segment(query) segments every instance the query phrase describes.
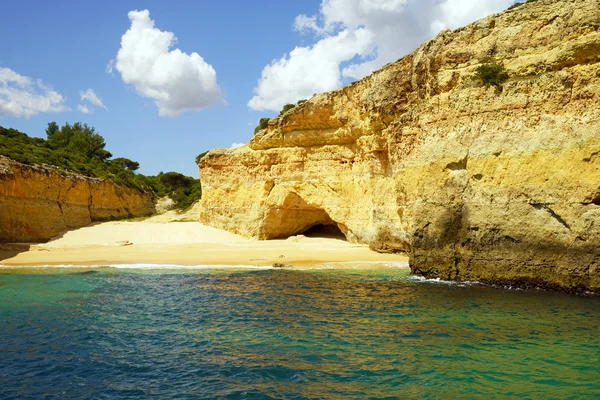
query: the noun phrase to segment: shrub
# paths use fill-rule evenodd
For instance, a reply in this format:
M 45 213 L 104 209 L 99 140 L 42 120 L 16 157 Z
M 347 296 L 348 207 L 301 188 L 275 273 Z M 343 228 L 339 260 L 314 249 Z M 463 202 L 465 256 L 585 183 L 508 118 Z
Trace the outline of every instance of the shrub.
M 521 6 L 526 3 L 529 3 L 537 1 L 538 0 L 528 0 L 524 2 L 518 2 L 509 7 L 508 10 L 512 10 L 513 9 Z
M 194 179 L 177 172 L 168 172 L 163 174 L 159 174 L 159 178 L 162 184 L 166 187 L 171 190 L 175 190 L 180 187 L 187 188 L 194 184 Z
M 169 197 L 176 203 L 177 208 L 183 210 L 189 207 L 195 202 L 201 199 L 201 184 L 199 179 L 195 179 L 175 172 L 169 172 L 165 173 L 161 172 L 157 177 L 148 177 L 150 180 L 153 188 L 159 197 L 167 195 Z
M 494 86 L 499 88 L 509 77 L 509 75 L 503 65 L 496 63 L 487 63 L 479 66 L 476 71 L 475 75 L 475 79 L 481 82 L 482 85 L 486 87 Z
M 255 134 L 259 132 L 259 131 L 267 128 L 270 120 L 270 118 L 261 118 L 257 127 L 255 128 L 254 133 Z
M 207 151 L 201 153 L 196 157 L 195 162 L 196 160 L 196 164 L 199 164 L 201 159 L 209 152 Z
M 279 114 L 280 116 L 284 114 L 290 110 L 296 107 L 296 105 L 295 104 L 287 103 L 289 104 L 285 104 Z
M 289 103 L 284 105 L 282 110 L 280 111 L 279 116 L 283 115 L 290 110 L 294 108 L 307 102 L 307 100 L 300 100 L 295 104 Z M 270 118 L 261 118 L 257 127 L 255 128 L 254 133 L 255 135 L 260 131 L 267 128 L 270 120 Z M 198 157 L 197 159 L 197 163 L 199 161 Z

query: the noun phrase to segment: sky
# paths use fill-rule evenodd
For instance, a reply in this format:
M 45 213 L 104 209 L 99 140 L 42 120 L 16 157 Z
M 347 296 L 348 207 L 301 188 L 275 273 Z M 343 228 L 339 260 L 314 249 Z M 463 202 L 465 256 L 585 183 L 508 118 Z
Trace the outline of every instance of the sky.
M 275 116 L 284 104 L 309 98 L 314 94 L 339 88 L 409 53 L 444 29 L 454 29 L 509 7 L 516 0 L 316 0 L 288 1 L 262 0 L 132 1 L 128 0 L 92 2 L 78 0 L 44 1 L 3 1 L 0 49 L 0 126 L 17 129 L 31 136 L 44 137 L 47 124 L 55 120 L 59 125 L 80 121 L 94 127 L 106 139 L 106 148 L 116 157 L 127 157 L 141 164 L 139 172 L 150 175 L 173 170 L 197 177 L 196 155 L 210 149 L 234 147 L 249 141 L 260 118 Z

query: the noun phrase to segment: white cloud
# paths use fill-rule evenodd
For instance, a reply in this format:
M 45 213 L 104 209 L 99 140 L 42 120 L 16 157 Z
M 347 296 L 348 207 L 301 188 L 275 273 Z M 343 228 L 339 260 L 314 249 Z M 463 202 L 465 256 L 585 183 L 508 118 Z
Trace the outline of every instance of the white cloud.
M 318 14 L 313 16 L 300 15 L 295 18 L 292 28 L 304 34 L 313 33 L 315 41 L 314 45 L 294 49 L 290 53 L 264 67 L 253 97 L 247 105 L 254 110 L 280 110 L 284 104 L 310 97 L 313 93 L 340 88 L 344 79 L 359 79 L 388 63 L 394 61 L 407 54 L 445 28 L 454 29 L 488 15 L 502 10 L 513 4 L 514 0 L 322 0 Z M 342 33 L 346 38 L 340 40 Z
M 178 41 L 172 32 L 162 31 L 156 28 L 148 10 L 128 12 L 128 16 L 131 21 L 131 26 L 121 39 L 121 47 L 114 62 L 107 65 L 107 71 L 110 73 L 114 67 L 121 75 L 124 82 L 134 85 L 138 94 L 144 97 L 154 99 L 159 110 L 159 115 L 175 117 L 186 111 L 196 111 L 215 103 L 223 101 L 223 95 L 217 83 L 215 69 L 196 52 L 187 54 L 178 49 L 169 50 Z
M 113 72 L 115 64 L 115 60 L 113 59 L 108 62 L 105 68 L 106 73 L 111 74 L 113 74 Z
M 327 33 L 327 29 L 323 28 L 318 25 L 316 16 L 309 17 L 303 14 L 296 16 L 294 23 L 294 29 L 298 31 L 304 33 L 309 32 L 314 32 L 320 35 Z
M 107 110 L 107 108 L 103 103 L 101 99 L 97 96 L 93 89 L 90 88 L 85 91 L 81 91 L 79 92 L 81 99 L 81 101 L 87 100 L 88 101 L 94 105 L 101 107 Z
M 85 105 L 82 104 L 78 105 L 77 109 L 81 112 L 85 114 L 91 113 L 92 111 Z
M 440 12 L 440 16 L 431 23 L 431 28 L 434 34 L 438 33 L 441 29 L 455 29 L 472 22 L 484 16 L 498 12 L 507 8 L 516 2 L 513 0 L 479 0 L 475 2 L 471 0 L 443 0 L 439 6 Z
M 329 36 L 308 47 L 297 47 L 279 60 L 275 60 L 264 68 L 258 86 L 255 90 L 256 94 L 247 104 L 254 110 L 280 110 L 285 103 L 294 103 L 300 99 L 309 98 L 315 93 L 336 89 L 342 85 L 339 65 L 343 62 L 365 53 L 372 47 L 372 36 L 369 31 L 360 28 L 353 30 L 344 30 L 333 36 Z
M 44 84 L 41 80 L 33 80 L 10 69 L 0 67 L 0 116 L 24 117 L 28 118 L 42 112 L 60 112 L 69 111 L 69 108 L 65 106 L 63 97 L 49 86 Z
M 242 143 L 232 143 L 232 144 L 230 148 L 230 149 L 234 149 L 242 147 L 246 144 Z

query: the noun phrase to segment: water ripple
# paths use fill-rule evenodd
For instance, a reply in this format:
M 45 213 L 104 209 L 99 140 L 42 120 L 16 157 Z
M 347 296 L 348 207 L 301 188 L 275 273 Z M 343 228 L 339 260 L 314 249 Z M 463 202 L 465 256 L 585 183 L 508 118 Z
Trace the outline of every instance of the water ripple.
M 324 269 L 317 271 L 289 270 L 195 270 L 175 271 L 96 268 L 92 274 L 85 271 L 48 270 L 43 273 L 20 273 L 16 271 L 0 274 L 0 399 L 24 398 L 75 399 L 287 398 L 292 399 L 397 398 L 590 398 L 600 395 L 600 299 L 546 293 L 509 291 L 476 286 L 426 284 L 406 277 L 406 273 L 396 269 L 367 271 Z

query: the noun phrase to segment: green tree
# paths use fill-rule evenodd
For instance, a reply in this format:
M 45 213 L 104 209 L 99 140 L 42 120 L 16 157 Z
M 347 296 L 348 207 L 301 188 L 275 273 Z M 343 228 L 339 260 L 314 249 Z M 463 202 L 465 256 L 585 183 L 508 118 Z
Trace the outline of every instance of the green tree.
M 49 123 L 46 130 L 47 138 L 49 139 L 56 133 L 60 131 L 58 124 L 55 122 L 53 121 Z
M 116 165 L 121 168 L 124 169 L 131 171 L 135 171 L 139 169 L 140 164 L 127 158 L 121 157 L 112 160 L 110 164 Z
M 64 124 L 62 128 L 58 129 L 58 125 L 54 122 L 50 122 L 46 130 L 47 138 L 47 142 L 49 146 L 53 149 L 66 149 L 71 141 L 73 134 L 73 127 L 68 123 Z
M 104 161 L 112 157 L 112 154 L 105 149 L 106 144 L 104 138 L 94 130 L 96 128 L 77 122 L 72 125 L 67 123 L 59 129 L 55 122 L 50 122 L 46 131 L 48 144 L 52 149 L 59 150 L 57 149 L 65 150 L 71 153 L 80 155 L 87 159 L 95 158 Z
M 87 158 L 97 158 L 101 160 L 106 160 L 112 156 L 112 154 L 104 149 L 106 144 L 104 139 L 100 134 L 96 133 L 94 127 L 90 127 L 86 124 L 81 125 L 79 122 L 74 125 L 74 133 L 69 147 L 74 151 L 77 149 Z
M 166 187 L 171 190 L 175 190 L 181 187 L 187 188 L 194 184 L 194 179 L 177 172 L 166 172 L 168 173 L 159 174 L 159 178 L 162 184 Z

